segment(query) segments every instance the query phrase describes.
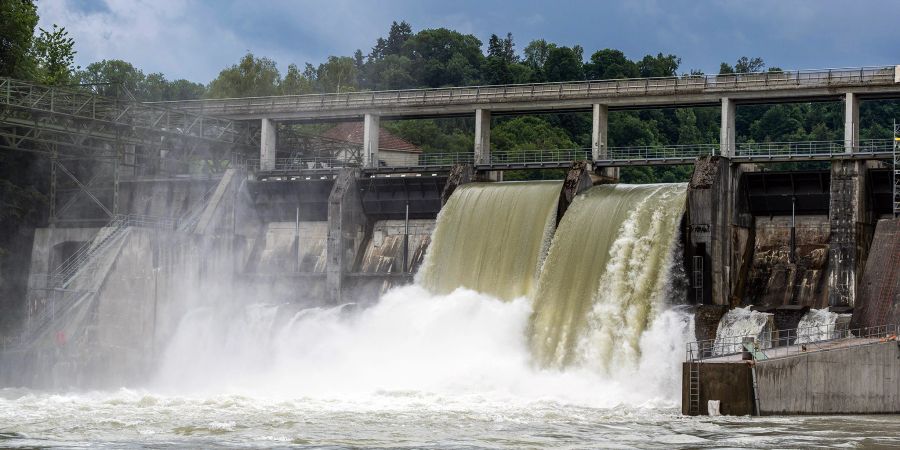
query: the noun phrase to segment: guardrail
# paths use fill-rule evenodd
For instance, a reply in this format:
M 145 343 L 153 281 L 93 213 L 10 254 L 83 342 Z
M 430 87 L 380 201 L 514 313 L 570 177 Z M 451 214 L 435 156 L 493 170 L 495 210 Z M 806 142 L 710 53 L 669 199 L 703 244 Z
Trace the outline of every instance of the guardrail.
M 823 349 L 823 344 L 840 340 L 861 338 L 848 343 L 845 347 L 850 347 L 868 344 L 874 339 L 897 337 L 898 333 L 898 325 L 892 324 L 878 326 L 852 329 L 845 326 L 833 325 L 828 325 L 764 332 L 759 335 L 732 336 L 716 339 L 699 341 L 688 343 L 686 347 L 686 362 L 696 362 L 726 356 L 740 354 L 743 350 L 743 342 L 745 338 L 753 338 L 756 343 L 757 349 L 768 356 L 785 356 Z
M 800 158 L 804 157 L 821 156 L 842 155 L 847 153 L 847 144 L 843 141 L 807 141 L 805 142 L 776 142 L 744 143 L 736 144 L 735 155 L 743 157 L 773 157 L 788 156 Z M 860 140 L 856 145 L 851 146 L 853 153 L 888 153 L 892 151 L 893 145 L 892 141 L 887 139 Z
M 757 73 L 628 79 L 459 87 L 297 95 L 160 102 L 156 104 L 205 113 L 226 115 L 257 112 L 261 110 L 294 111 L 313 111 L 329 109 L 352 109 L 388 106 L 430 106 L 456 104 L 482 104 L 496 102 L 516 102 L 625 96 L 668 95 L 709 92 L 721 92 L 852 86 L 895 83 L 895 66 L 805 70 Z

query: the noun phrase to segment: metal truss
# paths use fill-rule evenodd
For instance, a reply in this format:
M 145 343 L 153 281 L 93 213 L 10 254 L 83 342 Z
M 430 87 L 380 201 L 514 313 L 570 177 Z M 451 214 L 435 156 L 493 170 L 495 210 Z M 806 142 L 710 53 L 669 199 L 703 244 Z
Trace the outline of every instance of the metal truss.
M 35 153 L 50 158 L 50 222 L 107 221 L 118 213 L 119 182 L 123 176 L 167 177 L 179 174 L 221 172 L 231 164 L 237 154 L 253 148 L 253 137 L 246 123 L 140 103 L 132 97 L 121 98 L 98 95 L 85 88 L 53 87 L 7 78 L 0 78 L 0 149 Z M 84 218 L 84 205 L 93 205 L 93 216 Z

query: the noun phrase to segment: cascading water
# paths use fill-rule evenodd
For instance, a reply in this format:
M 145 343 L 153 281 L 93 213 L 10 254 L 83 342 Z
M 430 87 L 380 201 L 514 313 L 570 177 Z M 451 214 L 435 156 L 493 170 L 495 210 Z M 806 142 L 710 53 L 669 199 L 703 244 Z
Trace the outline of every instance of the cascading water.
M 742 347 L 741 342 L 743 337 L 755 337 L 762 348 L 767 348 L 769 344 L 769 336 L 772 330 L 772 314 L 752 310 L 750 305 L 744 308 L 735 308 L 728 311 L 720 320 L 717 328 L 714 349 L 715 354 L 727 354 L 741 351 Z
M 446 294 L 461 286 L 505 300 L 529 295 L 537 281 L 542 259 L 553 233 L 561 182 L 544 182 L 474 183 L 464 185 L 457 189 L 441 211 L 417 282 L 436 293 Z
M 597 186 L 576 197 L 560 223 L 547 256 L 534 298 L 534 312 L 531 321 L 531 346 L 536 360 L 543 365 L 560 367 L 577 362 L 603 371 L 612 365 L 634 367 L 640 358 L 640 337 L 667 302 L 673 275 L 673 251 L 678 243 L 678 226 L 684 209 L 686 185 L 663 185 L 635 185 Z
M 810 309 L 800 320 L 797 327 L 797 336 L 796 343 L 809 343 L 824 340 L 831 339 L 842 336 L 849 326 L 850 314 L 840 314 L 828 311 L 828 309 Z

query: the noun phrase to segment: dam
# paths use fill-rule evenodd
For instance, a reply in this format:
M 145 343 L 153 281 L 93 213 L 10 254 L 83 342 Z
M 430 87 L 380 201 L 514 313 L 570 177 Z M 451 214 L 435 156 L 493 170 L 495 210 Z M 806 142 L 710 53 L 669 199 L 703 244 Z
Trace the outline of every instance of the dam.
M 79 179 L 110 179 L 112 188 L 97 194 L 56 199 L 51 223 L 35 232 L 28 264 L 26 319 L 14 340 L 4 343 L 0 379 L 11 385 L 65 390 L 144 386 L 172 397 L 118 393 L 115 402 L 154 408 L 184 393 L 229 393 L 240 406 L 278 412 L 280 405 L 245 400 L 289 395 L 328 408 L 355 395 L 406 407 L 425 398 L 465 410 L 483 400 L 495 406 L 528 398 L 552 416 L 544 397 L 611 410 L 677 403 L 684 415 L 708 414 L 711 400 L 726 414 L 898 413 L 895 394 L 874 406 L 843 411 L 812 402 L 776 401 L 790 396 L 781 380 L 841 358 L 844 366 L 860 360 L 881 378 L 881 390 L 847 389 L 843 381 L 826 381 L 827 395 L 876 396 L 894 375 L 895 325 L 900 322 L 900 228 L 896 216 L 897 141 L 861 142 L 858 133 L 858 101 L 892 95 L 894 67 L 861 74 L 877 81 L 856 92 L 856 79 L 835 77 L 837 88 L 804 85 L 765 101 L 822 95 L 843 97 L 849 125 L 846 142 L 729 144 L 734 102 L 710 85 L 696 98 L 722 106 L 724 145 L 683 148 L 630 149 L 605 147 L 605 106 L 624 107 L 631 97 L 593 109 L 595 148 L 556 153 L 544 160 L 499 161 L 490 151 L 489 112 L 482 108 L 473 154 L 397 163 L 378 155 L 377 116 L 369 109 L 328 111 L 326 115 L 362 114 L 368 137 L 353 160 L 289 157 L 275 121 L 306 120 L 305 109 L 290 117 L 221 117 L 203 127 L 136 131 L 117 147 L 123 164 L 95 173 L 71 173 L 66 161 L 53 162 L 60 178 L 69 175 L 83 192 L 97 185 Z M 618 169 L 629 165 L 691 164 L 691 178 L 683 183 L 619 184 Z M 504 171 L 563 169 L 562 180 L 503 182 Z M 201 123 L 207 119 L 190 105 L 165 110 L 185 123 Z M 751 337 L 766 358 L 742 359 L 744 337 Z M 816 168 L 786 168 L 773 164 L 817 161 Z M 228 152 L 235 149 L 260 155 L 239 161 Z M 400 104 L 402 115 L 432 112 Z M 112 148 L 110 135 L 93 138 Z M 739 101 L 751 101 L 751 92 L 740 91 Z M 440 422 L 442 410 L 423 415 Z M 862 376 L 848 368 L 842 380 Z M 11 124 L 21 136 L 28 123 Z M 187 395 L 190 408 L 204 409 Z

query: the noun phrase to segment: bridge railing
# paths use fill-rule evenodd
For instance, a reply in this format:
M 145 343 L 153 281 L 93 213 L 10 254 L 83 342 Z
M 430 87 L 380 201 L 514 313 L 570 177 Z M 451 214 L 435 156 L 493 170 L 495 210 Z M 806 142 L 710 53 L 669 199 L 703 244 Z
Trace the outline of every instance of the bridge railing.
M 844 339 L 861 338 L 847 344 L 848 347 L 868 344 L 881 339 L 897 339 L 898 333 L 898 325 L 892 324 L 861 328 L 850 328 L 846 325 L 834 324 L 829 324 L 792 329 L 767 331 L 756 335 L 728 336 L 715 339 L 691 342 L 686 345 L 686 361 L 691 362 L 701 361 L 707 359 L 739 354 L 743 351 L 743 341 L 748 338 L 753 338 L 758 350 L 769 356 L 786 356 L 803 353 L 808 351 L 823 349 L 823 344 Z
M 606 153 L 609 160 L 656 160 L 679 159 L 689 159 L 704 156 L 709 156 L 717 154 L 719 148 L 718 144 L 688 144 L 686 145 L 669 145 L 647 146 L 629 146 L 609 147 Z
M 492 151 L 486 164 L 495 165 L 511 164 L 514 165 L 538 165 L 569 163 L 578 160 L 591 160 L 591 148 L 576 148 L 574 149 L 517 150 L 505 151 Z
M 840 155 L 847 153 L 847 149 L 844 141 L 800 141 L 798 142 L 777 142 L 743 143 L 736 144 L 735 155 L 743 157 L 775 157 L 790 156 L 800 159 L 804 157 L 815 156 Z M 892 151 L 892 141 L 887 139 L 860 140 L 851 150 L 855 153 L 888 153 Z
M 523 102 L 549 100 L 648 95 L 669 95 L 687 93 L 803 88 L 857 86 L 876 84 L 893 84 L 895 80 L 895 66 L 786 71 L 757 73 L 716 75 L 687 75 L 679 77 L 603 80 L 481 86 L 315 94 L 161 102 L 156 104 L 209 114 L 249 114 L 267 111 L 311 111 L 331 109 L 354 109 L 383 106 L 421 106 L 455 104 L 474 104 L 504 102 Z

